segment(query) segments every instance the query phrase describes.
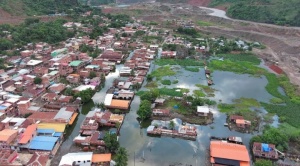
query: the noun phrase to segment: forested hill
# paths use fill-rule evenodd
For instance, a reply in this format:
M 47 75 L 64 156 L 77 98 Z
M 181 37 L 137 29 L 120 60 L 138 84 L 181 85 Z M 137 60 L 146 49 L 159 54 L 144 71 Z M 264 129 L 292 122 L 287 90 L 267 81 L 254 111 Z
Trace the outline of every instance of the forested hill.
M 227 13 L 230 17 L 238 19 L 253 21 L 267 23 L 282 25 L 300 26 L 300 0 L 212 0 L 209 6 L 216 7 L 227 7 Z
M 65 12 L 70 9 L 80 5 L 78 0 L 0 0 L 0 8 L 4 10 L 13 15 L 30 15 L 28 16 L 36 15 L 51 14 Z

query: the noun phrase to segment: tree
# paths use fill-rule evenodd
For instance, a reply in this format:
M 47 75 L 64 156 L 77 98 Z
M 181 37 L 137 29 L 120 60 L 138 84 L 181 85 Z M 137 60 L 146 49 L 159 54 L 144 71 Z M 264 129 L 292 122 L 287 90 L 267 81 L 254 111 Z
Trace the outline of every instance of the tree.
M 146 77 L 147 82 L 148 82 L 152 81 L 153 77 L 151 74 L 148 74 Z
M 115 134 L 111 134 L 108 132 L 107 132 L 104 137 L 103 139 L 105 143 L 106 148 L 112 153 L 115 153 L 116 151 L 119 147 L 119 143 L 117 139 L 117 135 Z
M 41 84 L 42 83 L 42 79 L 39 77 L 35 77 L 34 80 L 34 84 Z
M 115 159 L 114 161 L 116 162 L 116 166 L 127 166 L 128 159 L 128 155 L 126 149 L 122 147 L 120 147 L 117 152 L 116 157 L 115 155 Z
M 260 159 L 261 160 L 257 160 L 254 165 L 257 166 L 272 166 L 273 165 L 272 161 L 268 160 Z
M 151 109 L 151 103 L 147 100 L 142 100 L 142 101 L 139 108 L 137 112 L 138 115 L 141 120 L 144 120 L 151 117 L 152 112 Z
M 175 124 L 173 120 L 171 120 L 169 124 L 169 128 L 173 130 L 175 126 Z
M 96 72 L 92 71 L 91 71 L 89 75 L 89 79 L 90 77 L 91 79 L 95 77 L 96 77 Z
M 93 96 L 94 92 L 90 87 L 89 89 L 78 92 L 75 94 L 75 97 L 80 97 L 82 102 L 85 103 L 91 100 L 92 96 Z
M 74 94 L 73 90 L 71 89 L 73 88 L 66 88 L 64 92 L 64 95 L 71 96 L 75 95 Z

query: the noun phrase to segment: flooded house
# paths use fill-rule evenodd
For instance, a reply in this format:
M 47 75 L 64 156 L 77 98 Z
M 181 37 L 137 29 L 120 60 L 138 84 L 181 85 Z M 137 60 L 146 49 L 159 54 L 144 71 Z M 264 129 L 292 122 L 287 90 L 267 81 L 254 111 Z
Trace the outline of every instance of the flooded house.
M 210 162 L 212 166 L 234 165 L 245 166 L 250 166 L 250 159 L 248 151 L 245 145 L 236 144 L 221 140 L 212 140 L 210 143 Z
M 153 108 L 152 113 L 153 116 L 162 117 L 166 117 L 170 116 L 170 110 L 166 109 L 154 109 Z
M 255 158 L 261 158 L 274 160 L 278 160 L 279 156 L 278 154 L 278 150 L 276 149 L 274 144 L 268 144 L 264 143 L 254 142 L 252 147 L 252 151 Z

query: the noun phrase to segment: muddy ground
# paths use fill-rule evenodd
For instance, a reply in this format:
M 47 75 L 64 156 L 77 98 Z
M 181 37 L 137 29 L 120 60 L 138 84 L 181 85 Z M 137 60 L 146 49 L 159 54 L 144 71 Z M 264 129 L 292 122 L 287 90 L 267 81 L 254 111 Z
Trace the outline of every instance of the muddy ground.
M 273 64 L 277 63 L 280 68 L 287 74 L 293 84 L 300 86 L 300 29 L 299 27 L 292 27 L 280 26 L 254 22 L 222 18 L 208 15 L 210 11 L 186 4 L 170 4 L 154 3 L 142 4 L 140 3 L 124 9 L 116 9 L 116 13 L 126 13 L 128 14 L 133 13 L 136 18 L 147 21 L 158 21 L 162 27 L 168 28 L 165 23 L 166 22 L 175 19 L 193 20 L 195 23 L 199 20 L 209 22 L 213 25 L 211 26 L 196 26 L 197 29 L 206 34 L 218 36 L 225 36 L 231 38 L 239 38 L 248 41 L 256 41 L 261 43 L 267 47 L 266 49 L 254 49 L 254 53 L 255 53 L 269 64 Z M 143 12 L 134 13 L 134 11 L 138 9 Z M 165 10 L 168 5 L 170 10 Z M 200 1 L 205 5 L 204 1 Z M 160 6 L 163 5 L 163 8 Z

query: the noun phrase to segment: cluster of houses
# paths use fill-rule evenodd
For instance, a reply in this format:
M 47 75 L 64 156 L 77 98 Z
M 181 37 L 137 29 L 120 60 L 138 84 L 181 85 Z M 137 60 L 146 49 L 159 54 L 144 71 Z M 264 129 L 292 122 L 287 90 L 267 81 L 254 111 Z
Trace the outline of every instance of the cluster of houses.
M 112 113 L 108 110 L 101 110 L 100 108 L 96 108 L 88 113 L 82 123 L 80 128 L 79 135 L 74 138 L 73 140 L 75 144 L 82 146 L 86 148 L 93 149 L 100 148 L 101 146 L 104 147 L 105 143 L 103 139 L 105 135 L 107 132 L 100 130 L 102 126 L 103 127 L 110 127 L 109 134 L 118 134 L 119 131 L 122 124 L 124 120 L 124 115 L 122 114 L 114 114 Z

